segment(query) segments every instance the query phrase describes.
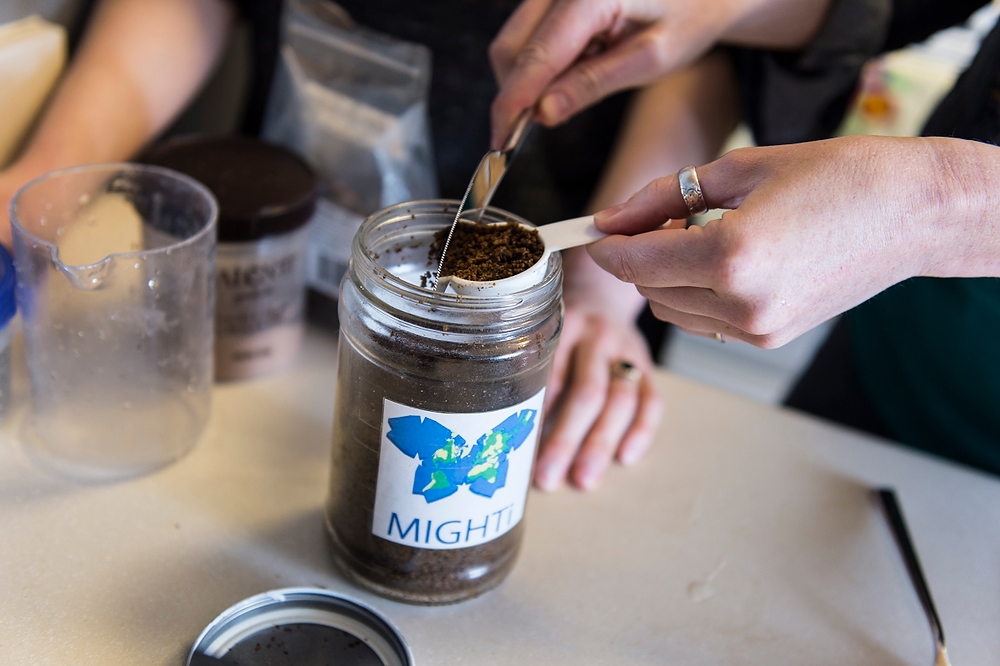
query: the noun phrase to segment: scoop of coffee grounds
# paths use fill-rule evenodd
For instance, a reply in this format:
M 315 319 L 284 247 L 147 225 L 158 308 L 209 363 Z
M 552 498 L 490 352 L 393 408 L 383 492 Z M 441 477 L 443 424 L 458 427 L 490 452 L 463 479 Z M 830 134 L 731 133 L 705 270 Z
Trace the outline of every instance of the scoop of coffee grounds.
M 511 277 L 528 269 L 542 257 L 544 245 L 536 230 L 523 227 L 514 222 L 499 224 L 485 224 L 460 221 L 455 228 L 441 272 L 441 276 L 453 276 L 472 281 L 493 281 Z M 435 233 L 434 240 L 429 249 L 429 258 L 434 264 L 438 261 L 450 229 L 446 227 Z

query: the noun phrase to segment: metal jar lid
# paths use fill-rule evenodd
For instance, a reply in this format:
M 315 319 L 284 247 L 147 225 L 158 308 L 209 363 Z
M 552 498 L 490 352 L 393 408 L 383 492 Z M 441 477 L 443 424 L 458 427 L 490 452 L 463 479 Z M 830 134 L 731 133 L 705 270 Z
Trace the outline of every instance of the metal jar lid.
M 218 242 L 249 242 L 271 235 L 288 233 L 305 225 L 314 213 L 318 192 L 318 179 L 312 168 L 300 157 L 286 148 L 260 140 L 238 136 L 191 135 L 172 138 L 153 146 L 140 157 L 140 161 L 170 168 L 195 178 L 207 186 L 219 201 Z
M 227 609 L 208 625 L 195 642 L 187 662 L 188 666 L 213 666 L 238 664 L 242 666 L 318 666 L 335 663 L 339 666 L 412 666 L 413 660 L 408 646 L 396 628 L 377 611 L 343 596 L 318 588 L 288 588 L 266 592 L 246 599 Z

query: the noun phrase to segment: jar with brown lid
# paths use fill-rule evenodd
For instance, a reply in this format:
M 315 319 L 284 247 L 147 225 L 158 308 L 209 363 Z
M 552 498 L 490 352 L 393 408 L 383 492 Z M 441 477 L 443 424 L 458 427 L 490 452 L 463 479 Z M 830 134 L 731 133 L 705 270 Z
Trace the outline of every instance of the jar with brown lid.
M 504 296 L 462 296 L 421 287 L 421 276 L 431 269 L 427 254 L 434 233 L 451 223 L 457 209 L 454 201 L 421 201 L 395 205 L 369 216 L 354 239 L 350 266 L 341 287 L 339 360 L 330 488 L 326 511 L 328 536 L 334 560 L 351 579 L 383 595 L 412 603 L 431 604 L 449 603 L 475 596 L 498 585 L 512 569 L 523 535 L 523 515 L 541 423 L 544 391 L 562 323 L 560 257 L 554 254 L 543 280 L 527 290 Z M 483 222 L 524 221 L 504 211 L 488 209 Z
M 215 333 L 215 378 L 222 381 L 253 378 L 286 368 L 297 358 L 304 332 L 307 226 L 316 208 L 318 185 L 316 174 L 302 158 L 281 146 L 246 137 L 195 135 L 172 138 L 149 149 L 142 158 L 144 162 L 165 166 L 194 177 L 208 187 L 219 201 L 218 241 L 216 254 Z

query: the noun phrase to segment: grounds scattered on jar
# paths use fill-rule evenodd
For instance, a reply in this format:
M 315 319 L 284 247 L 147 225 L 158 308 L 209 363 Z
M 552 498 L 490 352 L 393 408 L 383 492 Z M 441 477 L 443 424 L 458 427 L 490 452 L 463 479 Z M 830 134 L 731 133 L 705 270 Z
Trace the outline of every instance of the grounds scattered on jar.
M 513 567 L 524 533 L 524 511 L 541 424 L 544 392 L 561 325 L 561 262 L 555 256 L 543 281 L 513 297 L 508 295 L 468 298 L 421 288 L 420 276 L 434 266 L 427 253 L 437 231 L 451 223 L 458 202 L 425 201 L 398 204 L 371 215 L 355 236 L 349 273 L 341 287 L 339 357 L 330 487 L 326 510 L 327 531 L 333 559 L 350 579 L 380 594 L 410 603 L 443 604 L 473 597 L 499 585 Z M 489 208 L 486 222 L 520 222 L 513 215 Z
M 14 268 L 11 256 L 5 247 L 0 244 L 0 423 L 4 420 L 10 405 L 11 397 L 11 344 L 14 336 L 16 308 L 15 289 L 16 280 Z
M 215 371 L 216 380 L 246 379 L 274 372 L 290 365 L 299 354 L 304 328 L 306 226 L 316 208 L 317 178 L 312 169 L 298 156 L 284 148 L 258 140 L 233 136 L 197 136 L 171 139 L 155 147 L 145 155 L 143 160 L 183 172 L 203 182 L 219 200 L 219 217 L 216 262 Z

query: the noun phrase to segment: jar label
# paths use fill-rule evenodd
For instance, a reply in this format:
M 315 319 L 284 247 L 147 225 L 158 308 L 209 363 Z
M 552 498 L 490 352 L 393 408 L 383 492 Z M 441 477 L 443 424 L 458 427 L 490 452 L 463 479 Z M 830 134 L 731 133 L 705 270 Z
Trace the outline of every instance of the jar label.
M 494 411 L 475 413 L 450 413 L 422 410 L 384 399 L 380 456 L 372 531 L 378 537 L 413 547 L 431 549 L 456 549 L 477 546 L 499 537 L 517 525 L 523 514 L 534 456 L 545 389 L 520 404 Z

